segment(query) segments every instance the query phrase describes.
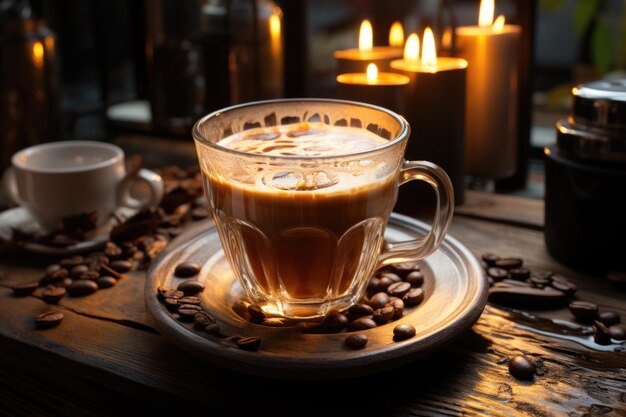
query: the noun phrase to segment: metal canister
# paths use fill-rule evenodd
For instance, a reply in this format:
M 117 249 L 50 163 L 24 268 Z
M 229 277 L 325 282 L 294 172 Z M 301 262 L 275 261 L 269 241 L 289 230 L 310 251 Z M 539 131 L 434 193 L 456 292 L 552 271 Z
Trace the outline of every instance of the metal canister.
M 626 80 L 597 81 L 580 85 L 572 90 L 573 100 L 572 115 L 556 123 L 557 144 L 546 148 L 545 237 L 548 249 L 555 258 L 568 265 L 588 271 L 602 274 L 611 271 L 626 271 Z

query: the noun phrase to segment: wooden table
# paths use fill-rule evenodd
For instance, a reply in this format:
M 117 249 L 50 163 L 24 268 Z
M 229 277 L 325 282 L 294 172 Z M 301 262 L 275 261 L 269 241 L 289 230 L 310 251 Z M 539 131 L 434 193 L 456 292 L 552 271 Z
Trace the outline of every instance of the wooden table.
M 601 351 L 543 332 L 544 319 L 573 320 L 568 310 L 537 311 L 524 315 L 489 305 L 471 331 L 449 347 L 428 358 L 386 373 L 350 380 L 306 382 L 281 381 L 251 377 L 226 371 L 197 361 L 158 334 L 148 321 L 143 302 L 144 273 L 133 273 L 113 288 L 82 299 L 65 298 L 58 307 L 66 318 L 57 328 L 36 331 L 32 317 L 51 308 L 36 295 L 18 298 L 11 295 L 10 283 L 38 279 L 47 260 L 36 260 L 32 256 L 0 260 L 0 415 L 17 416 L 53 415 L 58 416 L 149 415 L 152 411 L 166 415 L 185 415 L 202 410 L 204 415 L 381 415 L 388 416 L 425 415 L 567 415 L 571 416 L 626 415 L 626 352 Z M 531 269 L 556 271 L 579 285 L 578 297 L 619 312 L 626 319 L 625 293 L 600 277 L 587 276 L 560 265 L 548 255 L 543 238 L 543 203 L 536 200 L 469 192 L 464 206 L 457 209 L 450 232 L 478 255 L 485 252 L 521 256 Z M 508 373 L 507 357 L 520 353 L 541 359 L 545 366 L 544 373 L 531 382 L 518 381 Z M 337 399 L 343 406 L 339 409 L 329 404 Z

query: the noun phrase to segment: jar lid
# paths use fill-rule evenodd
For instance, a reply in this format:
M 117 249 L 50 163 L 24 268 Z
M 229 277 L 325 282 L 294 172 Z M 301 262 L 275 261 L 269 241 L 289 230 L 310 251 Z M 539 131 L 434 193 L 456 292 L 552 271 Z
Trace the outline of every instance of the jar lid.
M 604 129 L 626 129 L 626 79 L 617 79 L 615 80 L 603 80 L 582 84 L 574 88 L 572 92 L 573 96 L 573 112 L 572 116 L 573 122 L 577 125 L 585 125 L 589 127 Z

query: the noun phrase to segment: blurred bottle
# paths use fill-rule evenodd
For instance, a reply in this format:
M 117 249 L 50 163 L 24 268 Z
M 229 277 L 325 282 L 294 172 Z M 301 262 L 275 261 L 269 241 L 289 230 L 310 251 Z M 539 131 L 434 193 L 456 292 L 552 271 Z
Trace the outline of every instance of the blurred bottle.
M 61 138 L 61 117 L 59 87 L 59 76 L 57 66 L 56 39 L 54 35 L 42 20 L 37 20 L 33 17 L 30 5 L 27 0 L 0 1 L 0 172 L 9 165 L 11 156 L 17 151 L 31 145 Z

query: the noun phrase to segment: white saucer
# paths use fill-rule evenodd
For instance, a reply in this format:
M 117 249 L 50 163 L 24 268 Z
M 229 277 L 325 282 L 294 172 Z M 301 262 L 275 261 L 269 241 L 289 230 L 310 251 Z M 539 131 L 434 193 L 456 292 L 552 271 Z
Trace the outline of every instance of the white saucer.
M 44 254 L 65 256 L 92 251 L 102 246 L 105 242 L 109 240 L 109 234 L 111 230 L 118 222 L 112 216 L 107 222 L 87 234 L 88 239 L 72 245 L 66 246 L 54 246 L 31 242 L 20 243 L 20 247 L 31 252 Z M 10 241 L 12 238 L 12 230 L 17 229 L 28 234 L 40 233 L 42 229 L 39 225 L 32 217 L 26 208 L 22 207 L 17 207 L 0 212 L 0 239 Z M 121 208 L 115 213 L 119 218 L 124 219 L 128 218 L 137 212 L 136 210 L 125 208 Z

